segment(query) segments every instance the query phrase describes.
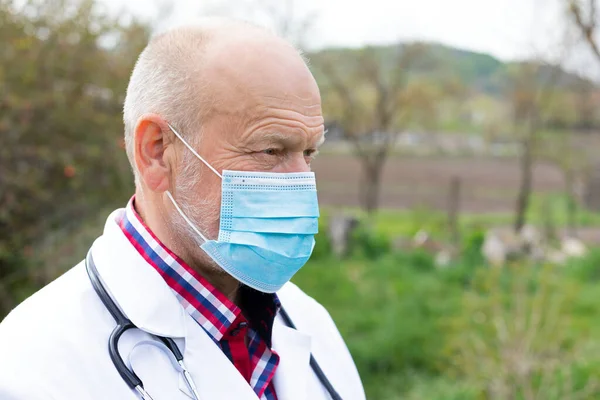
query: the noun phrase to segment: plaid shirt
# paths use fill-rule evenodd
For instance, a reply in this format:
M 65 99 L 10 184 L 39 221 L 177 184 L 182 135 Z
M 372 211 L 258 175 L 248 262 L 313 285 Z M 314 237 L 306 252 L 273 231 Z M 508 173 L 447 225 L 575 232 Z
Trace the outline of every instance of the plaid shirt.
M 271 337 L 273 322 L 280 305 L 277 295 L 261 293 L 243 285 L 239 293 L 241 308 L 233 304 L 230 300 L 161 243 L 141 219 L 134 208 L 134 197 L 129 202 L 119 224 L 125 235 L 146 261 L 162 276 L 184 308 L 220 347 L 253 389 L 259 398 L 265 400 L 277 400 L 273 384 L 273 377 L 279 362 L 279 357 L 271 348 Z

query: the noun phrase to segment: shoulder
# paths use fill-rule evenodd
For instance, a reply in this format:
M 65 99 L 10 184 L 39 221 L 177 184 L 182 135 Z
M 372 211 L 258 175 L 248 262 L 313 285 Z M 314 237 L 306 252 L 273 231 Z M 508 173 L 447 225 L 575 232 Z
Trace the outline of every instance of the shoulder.
M 299 327 L 308 328 L 312 325 L 320 325 L 323 323 L 334 323 L 329 313 L 324 306 L 307 294 L 292 282 L 288 282 L 277 294 L 284 308 L 292 317 L 295 323 Z
M 52 398 L 48 394 L 41 397 L 32 394 L 23 398 L 18 391 L 13 395 L 13 391 L 32 390 L 40 390 L 64 384 L 64 376 L 72 375 L 76 370 L 87 368 L 81 354 L 91 353 L 90 344 L 100 336 L 110 333 L 110 315 L 104 315 L 86 274 L 84 266 L 79 264 L 28 298 L 12 311 L 0 324 L 0 398 L 16 398 L 23 399 Z M 31 377 L 36 377 L 36 388 L 29 387 Z
M 94 310 L 98 309 L 98 301 L 89 282 L 83 265 L 79 264 L 29 297 L 13 310 L 8 315 L 0 324 L 0 358 L 7 356 L 13 356 L 14 352 L 28 351 L 36 358 L 42 358 L 74 344 L 73 335 L 82 334 L 88 325 L 86 321 L 94 317 Z
M 347 395 L 342 398 L 365 399 L 364 392 L 358 371 L 346 344 L 333 319 L 325 307 L 294 284 L 289 282 L 277 293 L 283 308 L 287 311 L 298 330 L 311 336 L 311 349 L 312 353 L 328 376 L 335 380 L 332 381 L 339 390 L 343 390 Z
M 0 338 L 4 338 L 19 334 L 19 341 L 26 340 L 42 334 L 52 334 L 54 329 L 62 323 L 67 323 L 78 315 L 72 315 L 81 312 L 82 308 L 92 297 L 87 285 L 83 284 L 85 271 L 81 263 L 73 268 L 29 297 L 9 313 L 5 319 L 0 323 Z M 0 341 L 1 347 L 5 341 Z
M 315 338 L 319 338 L 320 342 L 338 347 L 345 352 L 347 352 L 345 343 L 332 317 L 325 307 L 294 284 L 289 282 L 278 292 L 278 296 L 281 301 L 283 307 L 288 313 L 299 330 L 308 333 Z

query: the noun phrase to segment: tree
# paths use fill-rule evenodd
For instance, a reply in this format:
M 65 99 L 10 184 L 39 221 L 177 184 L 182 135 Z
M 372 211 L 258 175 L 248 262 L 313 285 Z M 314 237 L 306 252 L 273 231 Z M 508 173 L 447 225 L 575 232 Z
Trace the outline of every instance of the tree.
M 423 80 L 411 79 L 410 71 L 424 60 L 424 47 L 420 44 L 399 45 L 392 56 L 373 47 L 367 47 L 350 53 L 349 59 L 342 59 L 343 53 L 334 50 L 317 53 L 310 57 L 321 89 L 324 110 L 328 118 L 340 124 L 347 139 L 352 143 L 355 154 L 361 162 L 362 172 L 360 183 L 360 200 L 362 207 L 370 214 L 378 208 L 381 180 L 383 168 L 400 132 L 408 127 L 410 123 L 418 120 L 431 122 L 435 113 L 435 105 L 431 100 L 439 94 L 439 89 Z
M 577 237 L 577 213 L 579 201 L 577 186 L 580 180 L 586 173 L 590 166 L 594 148 L 590 147 L 584 135 L 577 135 L 578 130 L 589 130 L 594 124 L 594 103 L 590 95 L 594 88 L 594 83 L 584 78 L 573 78 L 556 90 L 547 112 L 547 124 L 550 131 L 546 135 L 549 140 L 545 140 L 538 152 L 539 156 L 558 167 L 562 173 L 564 181 L 564 194 L 566 199 L 565 210 L 568 236 Z
M 536 156 L 539 151 L 541 129 L 548 126 L 548 122 L 552 117 L 553 104 L 557 99 L 558 90 L 557 86 L 564 73 L 560 62 L 550 63 L 540 60 L 518 64 L 513 72 L 511 89 L 509 94 L 512 106 L 514 128 L 518 135 L 521 146 L 520 162 L 521 180 L 516 204 L 514 228 L 517 232 L 521 230 L 525 224 L 531 196 L 533 179 L 533 167 Z
M 579 33 L 582 40 L 590 50 L 596 60 L 600 62 L 600 47 L 598 43 L 598 21 L 600 17 L 598 14 L 597 0 L 566 0 L 568 7 L 569 22 Z M 585 194 L 585 206 L 596 211 L 600 210 L 600 165 L 596 165 L 591 169 L 593 170 L 586 183 Z
M 271 29 L 279 35 L 302 49 L 306 48 L 307 42 L 309 38 L 309 34 L 314 26 L 318 16 L 314 10 L 303 11 L 299 11 L 298 6 L 301 2 L 293 0 L 235 0 L 230 2 L 212 1 L 205 5 L 205 10 L 212 15 L 221 15 L 239 18 L 253 22 Z
M 561 42 L 553 50 L 553 54 L 541 54 L 537 52 L 531 61 L 518 63 L 513 66 L 511 78 L 511 85 L 508 95 L 512 108 L 514 128 L 518 135 L 521 146 L 520 162 L 521 180 L 515 211 L 514 229 L 518 232 L 525 224 L 532 188 L 533 166 L 540 150 L 542 130 L 559 121 L 566 122 L 566 113 L 561 111 L 560 116 L 556 115 L 556 103 L 565 98 L 560 96 L 561 90 L 570 85 L 574 78 L 565 73 L 563 66 L 573 49 L 573 43 L 566 30 L 561 35 Z
M 513 121 L 514 129 L 520 133 L 521 152 L 519 161 L 521 176 L 515 211 L 514 230 L 519 232 L 525 224 L 532 188 L 532 168 L 534 161 L 534 152 L 540 121 L 538 102 L 541 97 L 535 83 L 537 79 L 538 64 L 523 64 L 518 66 L 513 76 L 512 88 L 509 94 L 513 110 Z
M 148 29 L 134 21 L 126 24 L 99 12 L 94 0 L 0 0 L 0 99 L 0 135 L 2 142 L 0 149 L 0 282 L 5 286 L 0 288 L 0 316 L 18 301 L 18 294 L 31 283 L 32 277 L 45 275 L 28 269 L 35 255 L 33 248 L 57 229 L 75 228 L 101 208 L 126 201 L 131 192 L 131 172 L 122 147 L 123 131 L 121 117 L 121 108 L 130 71 L 148 36 Z M 35 286 L 45 282 L 35 282 Z

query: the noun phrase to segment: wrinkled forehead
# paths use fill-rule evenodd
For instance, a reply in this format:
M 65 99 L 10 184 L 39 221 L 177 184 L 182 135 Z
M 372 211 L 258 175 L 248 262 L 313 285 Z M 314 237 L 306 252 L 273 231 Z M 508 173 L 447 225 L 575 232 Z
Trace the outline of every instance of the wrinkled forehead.
M 207 49 L 204 70 L 205 87 L 210 87 L 210 106 L 216 113 L 235 114 L 241 115 L 270 107 L 282 107 L 307 116 L 316 116 L 321 114 L 321 104 L 318 86 L 300 54 L 291 46 L 280 39 L 271 37 L 246 39 L 238 37 L 226 37 L 220 40 L 214 40 Z

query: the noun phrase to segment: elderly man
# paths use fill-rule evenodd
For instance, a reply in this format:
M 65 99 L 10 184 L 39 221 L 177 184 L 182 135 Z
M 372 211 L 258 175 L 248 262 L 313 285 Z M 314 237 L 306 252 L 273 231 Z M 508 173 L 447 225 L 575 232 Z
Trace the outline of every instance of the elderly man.
M 364 399 L 364 392 L 352 358 L 327 311 L 288 280 L 310 257 L 318 224 L 318 208 L 315 183 L 310 164 L 324 138 L 319 89 L 301 56 L 291 45 L 262 29 L 238 22 L 228 21 L 172 30 L 153 38 L 140 56 L 132 74 L 124 107 L 126 149 L 135 175 L 136 192 L 125 208 L 114 211 L 108 218 L 103 235 L 96 240 L 84 261 L 22 303 L 0 324 L 0 400 L 185 399 Z

